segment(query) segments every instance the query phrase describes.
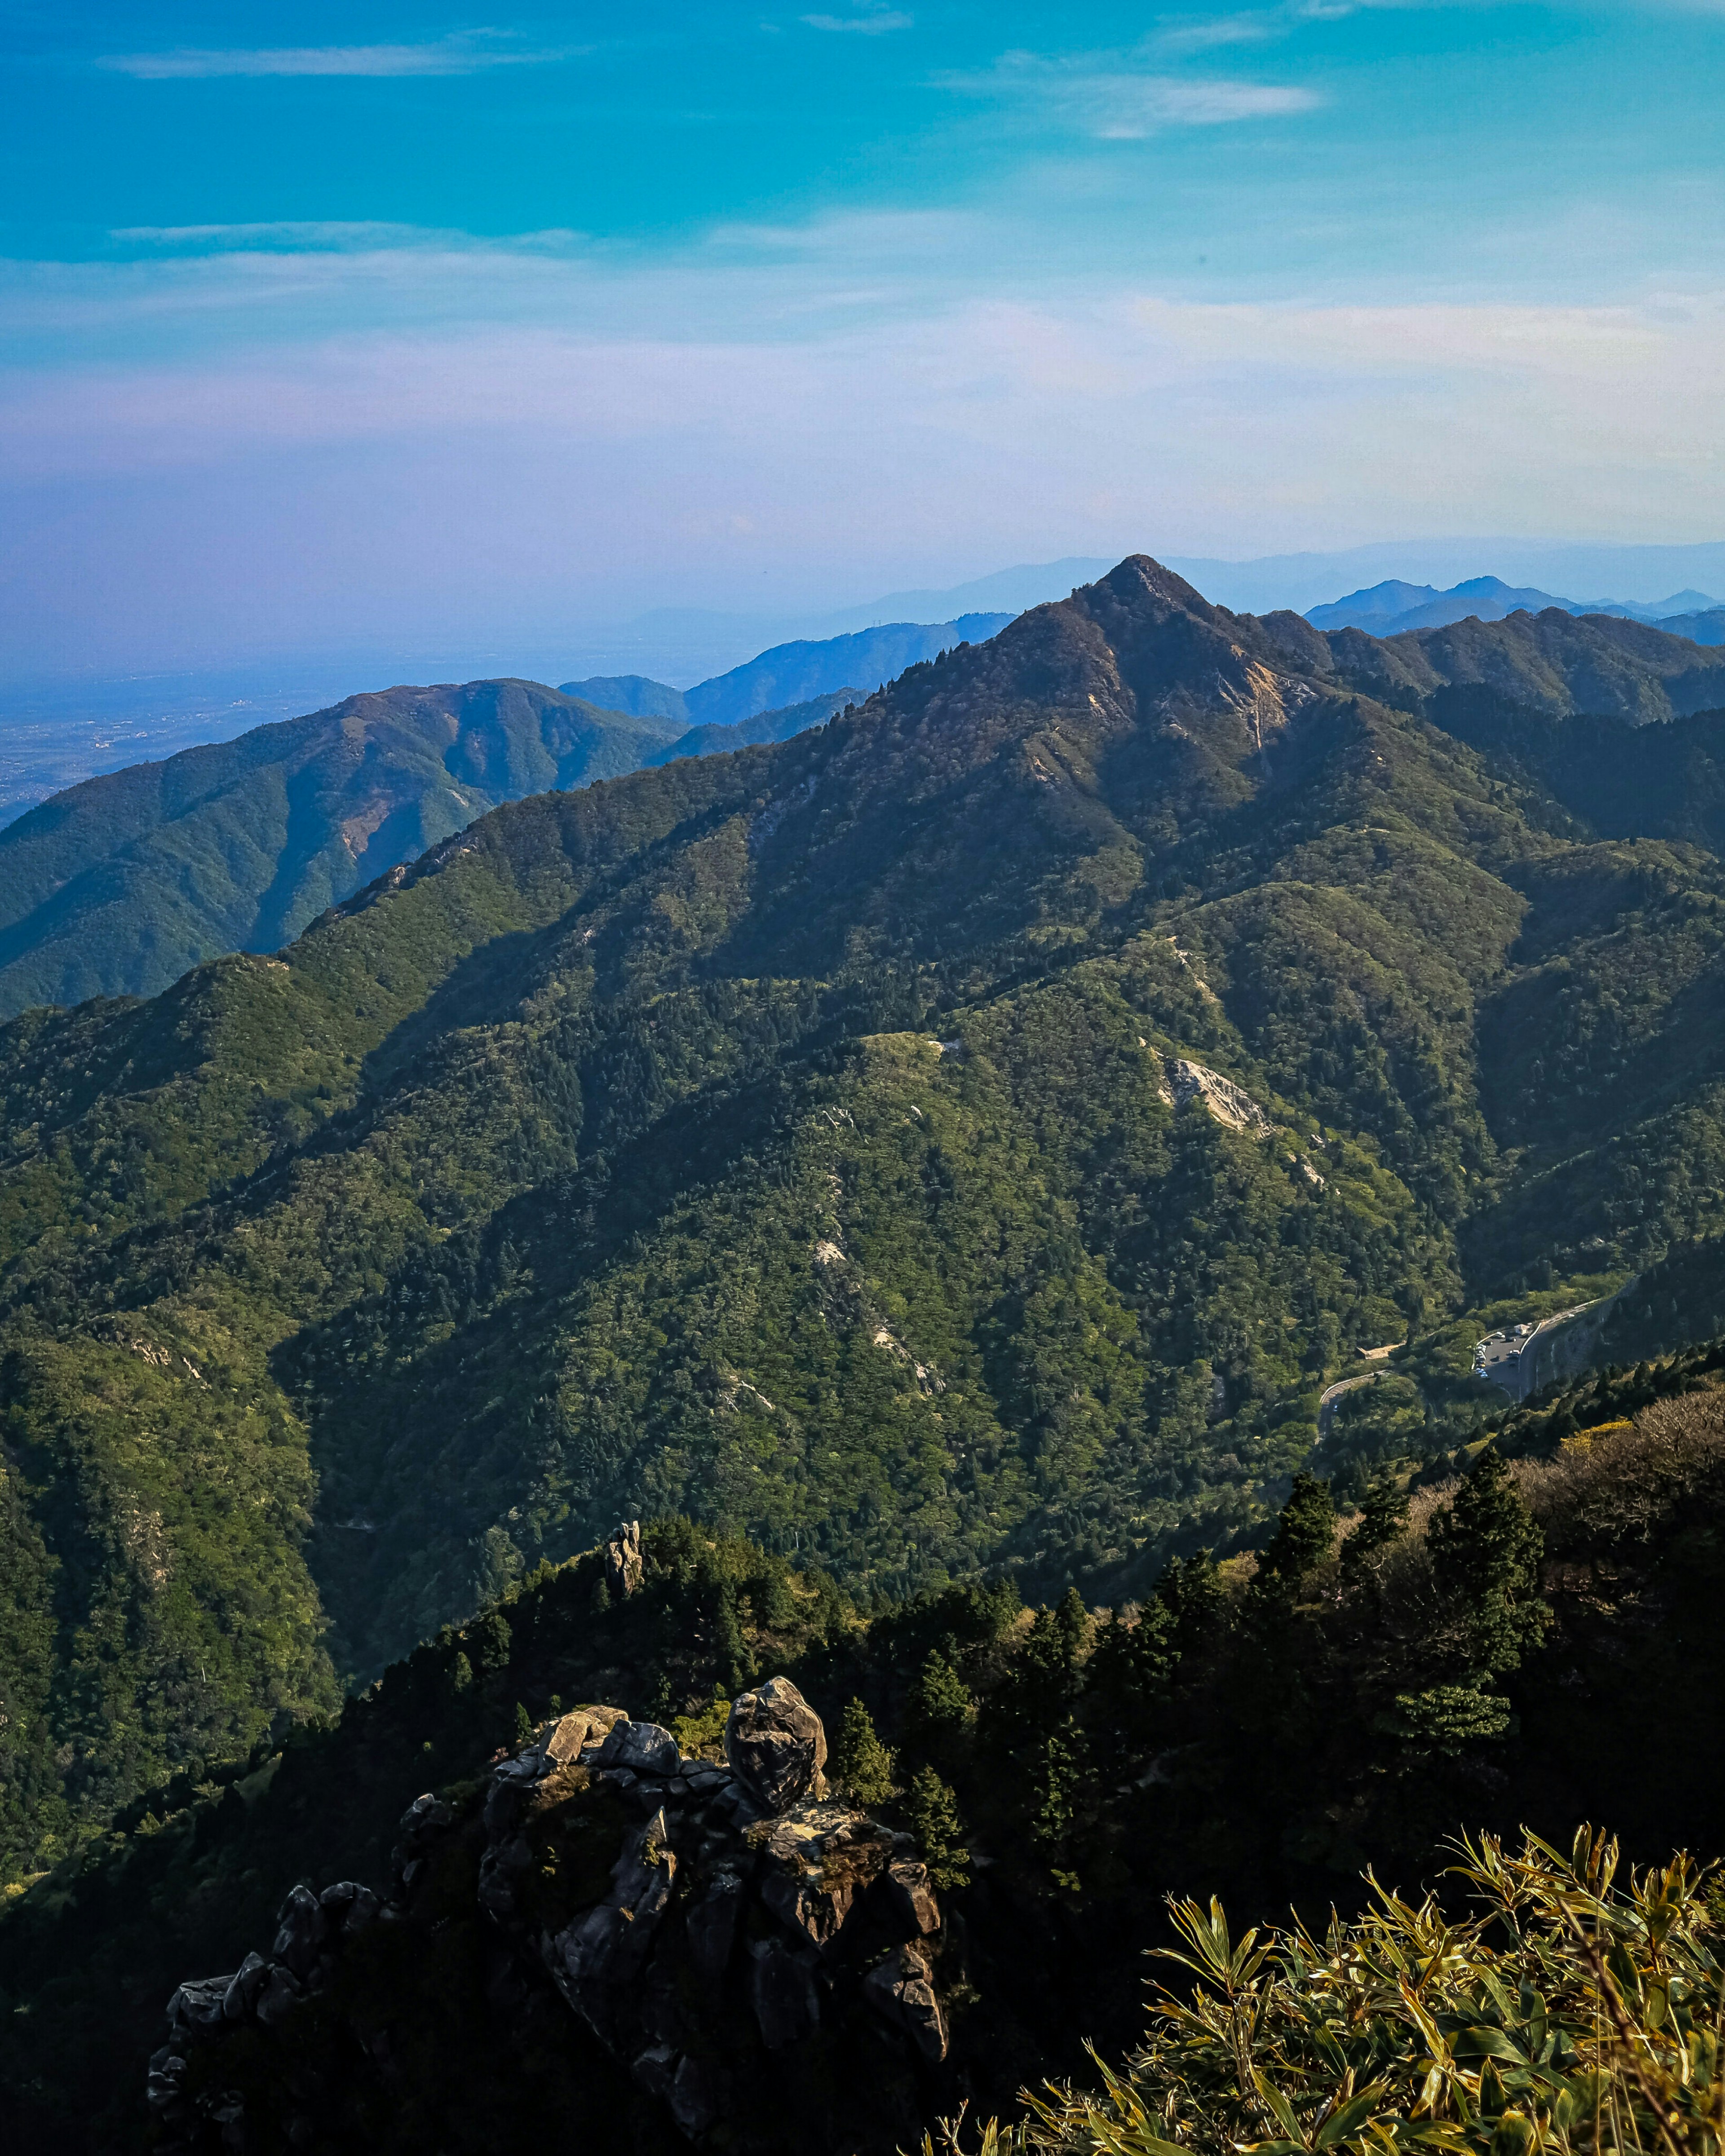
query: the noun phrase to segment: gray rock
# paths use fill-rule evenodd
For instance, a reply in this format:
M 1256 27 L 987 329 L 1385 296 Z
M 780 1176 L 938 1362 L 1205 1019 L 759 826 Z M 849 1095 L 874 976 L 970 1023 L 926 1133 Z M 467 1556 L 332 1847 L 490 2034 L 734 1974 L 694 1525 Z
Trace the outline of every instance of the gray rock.
M 651 1722 L 623 1721 L 612 1727 L 597 1758 L 600 1768 L 624 1768 L 638 1774 L 668 1778 L 677 1774 L 680 1757 L 676 1742 L 670 1732 Z
M 187 2061 L 165 2046 L 150 2056 L 145 2098 L 151 2110 L 164 2114 L 177 2107 L 182 2100 Z
M 717 2113 L 717 2093 L 712 2069 L 706 2062 L 685 2055 L 679 2064 L 666 2100 L 674 2118 L 684 2133 L 692 2138 L 703 2133 L 713 2123 Z
M 621 1523 L 604 1546 L 606 1584 L 614 1598 L 623 1599 L 636 1591 L 641 1584 L 643 1572 L 639 1523 L 636 1521 Z
M 752 1944 L 751 1999 L 766 2048 L 775 2051 L 812 2035 L 819 2025 L 819 2009 L 813 1960 L 771 1940 Z
M 821 1720 L 788 1679 L 777 1678 L 741 1697 L 732 1706 L 725 1732 L 726 1753 L 732 1767 L 749 1791 L 769 1812 L 778 1813 L 806 1794 L 823 1795 L 826 1744 Z
M 862 1987 L 863 1997 L 884 2017 L 906 2032 L 928 2061 L 937 2064 L 947 2054 L 947 2034 L 925 1955 L 918 1948 L 908 1945 L 897 1948 L 865 1977 Z
M 305 1885 L 295 1885 L 285 1901 L 278 1916 L 279 1928 L 273 1948 L 273 1957 L 302 1979 L 310 1977 L 330 1933 L 330 1922 L 317 1897 Z
M 901 1856 L 887 1866 L 886 1890 L 889 1903 L 901 1922 L 919 1935 L 927 1935 L 940 1929 L 941 1917 L 938 1903 L 924 1863 Z
M 715 1872 L 705 1896 L 688 1911 L 686 1928 L 691 1963 L 697 1975 L 708 1984 L 716 1985 L 723 1976 L 729 1962 L 744 1894 L 743 1881 L 736 1871 L 726 1867 Z
M 173 1994 L 168 2008 L 171 2026 L 175 2030 L 210 2030 L 222 2025 L 226 1994 L 234 1979 L 233 1974 L 202 1979 L 192 1979 L 182 1984 Z
M 403 1815 L 398 1830 L 405 1842 L 414 1846 L 433 1838 L 453 1824 L 454 1815 L 450 1806 L 429 1791 L 417 1797 Z
M 533 1861 L 531 1846 L 524 1835 L 514 1835 L 504 1842 L 492 1842 L 487 1847 L 481 1860 L 478 1890 L 479 1904 L 486 1913 L 500 1922 L 511 1917 L 516 1912 L 518 1890 Z
M 784 1923 L 800 1931 L 815 1946 L 824 1947 L 835 1939 L 860 1897 L 886 1870 L 893 1851 L 888 1832 L 863 1814 L 838 1801 L 799 1804 L 778 1820 L 766 1841 L 762 1854 L 762 1902 Z
M 258 1997 L 268 1979 L 269 1964 L 259 1953 L 249 1953 L 240 1968 L 231 1980 L 223 2000 L 223 2018 L 229 2021 L 244 2020 L 253 2014 Z
M 268 2029 L 277 2028 L 303 1995 L 301 1987 L 291 1972 L 283 1966 L 273 1967 L 256 1998 L 254 2011 L 259 2024 Z
M 344 1938 L 350 1938 L 378 1918 L 381 1905 L 378 1896 L 370 1888 L 352 1880 L 333 1883 L 323 1890 L 318 1898 L 332 1928 Z

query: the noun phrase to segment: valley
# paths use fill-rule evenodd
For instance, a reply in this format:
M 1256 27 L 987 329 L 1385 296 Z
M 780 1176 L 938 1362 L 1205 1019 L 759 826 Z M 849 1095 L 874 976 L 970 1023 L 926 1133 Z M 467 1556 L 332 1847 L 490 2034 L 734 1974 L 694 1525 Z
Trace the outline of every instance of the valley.
M 0 1846 L 43 1924 L 64 1879 L 121 1877 L 167 1789 L 182 1861 L 222 1874 L 213 1811 L 249 1774 L 316 1775 L 411 1667 L 490 1673 L 447 1712 L 414 1677 L 372 1773 L 365 1828 L 330 1815 L 321 1847 L 377 1850 L 430 1749 L 440 1782 L 475 1774 L 507 1728 L 605 1682 L 631 1714 L 698 1718 L 711 1686 L 793 1664 L 836 1717 L 851 1682 L 896 1728 L 906 1677 L 936 1647 L 978 1595 L 1076 1611 L 1182 1609 L 1183 1581 L 1248 1591 L 1322 1489 L 1323 1529 L 1473 1474 L 1486 1435 L 1537 1451 L 1547 1424 L 1475 1371 L 1481 1336 L 1609 1299 L 1585 1362 L 1712 1378 L 1681 1356 L 1724 1328 L 1725 911 L 1711 778 L 1725 728 L 1725 655 L 1625 620 L 1520 614 L 1389 639 L 1228 613 L 1145 557 L 782 738 L 605 775 L 490 808 L 332 905 L 281 951 L 201 962 L 158 995 L 25 1012 L 0 1031 L 0 1367 L 5 1386 Z M 708 1605 L 686 1667 L 671 1622 L 613 1654 L 587 1640 L 591 1553 L 623 1518 L 714 1548 L 760 1584 Z M 1222 1868 L 1254 1897 L 1427 1840 L 1361 1788 L 1347 1829 L 1270 1807 Z M 1366 1721 L 1487 1668 L 1420 1663 L 1414 1598 L 1406 1667 L 1363 1677 Z M 1233 1752 L 1194 1772 L 1155 1893 L 1204 1864 L 1204 1776 L 1245 1772 Z M 526 739 L 609 740 L 605 714 L 514 684 Z M 240 1793 L 273 1852 L 240 1897 L 251 1923 L 312 1842 Z M 1025 1844 L 1046 1878 L 1110 1879 L 1060 1831 Z M 986 1693 L 1019 1650 L 981 1616 L 965 1683 Z M 855 1625 L 921 1643 L 840 1681 Z M 491 1611 L 534 1634 L 541 1660 L 485 1661 Z M 1003 1848 L 1044 1800 L 1026 1752 Z M 966 1805 L 982 1806 L 985 1760 L 952 1757 Z M 765 1608 L 825 1613 L 795 1644 Z M 1465 1707 L 1494 1743 L 1509 1726 L 1495 1699 Z M 1459 1722 L 1437 1748 L 1472 1772 Z M 1361 1767 L 1344 1744 L 1316 1781 Z

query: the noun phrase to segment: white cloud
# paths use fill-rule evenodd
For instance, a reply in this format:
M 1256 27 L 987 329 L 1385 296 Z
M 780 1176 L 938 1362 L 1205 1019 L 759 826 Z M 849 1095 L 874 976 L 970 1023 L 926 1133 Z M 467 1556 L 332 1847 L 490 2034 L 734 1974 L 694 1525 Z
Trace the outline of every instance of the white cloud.
M 290 248 L 338 249 L 420 244 L 428 236 L 423 228 L 385 222 L 329 220 L 278 220 L 244 223 L 115 228 L 108 236 L 116 240 L 171 248 L 219 245 L 226 249 L 276 245 Z
M 807 13 L 800 18 L 804 25 L 824 31 L 875 35 L 913 28 L 914 18 L 911 13 L 890 8 L 884 0 L 860 0 L 855 11 L 849 14 Z
M 475 30 L 424 43 L 290 48 L 192 49 L 102 56 L 95 64 L 145 81 L 226 77 L 416 77 L 459 75 L 498 66 L 541 64 L 572 58 L 578 48 L 528 49 L 493 32 Z
M 942 86 L 973 95 L 1004 100 L 1043 117 L 1056 117 L 1101 140 L 1138 140 L 1167 126 L 1209 126 L 1306 113 L 1322 102 L 1314 92 L 1298 85 L 1161 74 L 1131 64 L 1132 56 L 1076 54 L 1051 57 L 1018 50 L 1005 54 L 986 73 L 948 74 L 938 79 Z

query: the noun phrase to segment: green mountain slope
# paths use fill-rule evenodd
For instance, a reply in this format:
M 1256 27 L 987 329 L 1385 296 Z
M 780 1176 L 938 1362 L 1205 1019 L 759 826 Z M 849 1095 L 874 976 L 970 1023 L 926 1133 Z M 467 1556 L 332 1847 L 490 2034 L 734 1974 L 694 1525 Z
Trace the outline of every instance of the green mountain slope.
M 325 909 L 506 799 L 627 771 L 681 729 L 667 721 L 626 719 L 528 682 L 497 681 L 355 696 L 328 710 L 85 782 L 55 796 L 0 833 L 0 1011 L 101 994 L 154 993 L 213 952 L 278 948 Z
M 1250 1541 L 1314 1447 L 1322 1389 L 1408 1329 L 1460 1342 L 1466 1309 L 1604 1293 L 1678 1240 L 1725 1230 L 1719 864 L 1691 840 L 1594 833 L 1516 744 L 1468 738 L 1291 662 L 1276 627 L 1227 614 L 1139 558 L 794 739 L 531 798 L 494 812 L 332 911 L 279 957 L 204 965 L 156 1001 L 28 1014 L 0 1033 L 0 1348 L 6 1449 L 3 1826 L 12 1861 L 28 1866 L 165 1771 L 251 1741 L 626 1516 L 685 1510 L 879 1596 L 1008 1565 L 1033 1589 L 1145 1585 L 1172 1551 Z M 1492 1395 L 1435 1353 L 1421 1368 L 1422 1446 L 1435 1454 L 1476 1430 Z
M 1445 687 L 1482 690 L 1533 711 L 1563 718 L 1576 712 L 1645 723 L 1725 705 L 1725 651 L 1627 619 L 1601 615 L 1574 616 L 1555 607 L 1535 614 L 1520 611 L 1493 622 L 1475 619 L 1378 639 L 1354 628 L 1322 633 L 1296 614 L 1279 612 L 1265 618 L 1260 629 L 1301 669 L 1405 708 L 1422 711 Z

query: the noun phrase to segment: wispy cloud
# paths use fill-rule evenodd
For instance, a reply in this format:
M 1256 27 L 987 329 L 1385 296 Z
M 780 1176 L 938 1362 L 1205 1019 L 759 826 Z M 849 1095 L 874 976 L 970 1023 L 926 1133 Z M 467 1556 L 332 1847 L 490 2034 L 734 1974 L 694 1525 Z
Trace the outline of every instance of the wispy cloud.
M 824 13 L 804 14 L 800 19 L 806 26 L 824 31 L 876 35 L 912 28 L 915 18 L 909 13 L 889 7 L 884 0 L 859 0 L 853 12 L 843 14 Z
M 496 67 L 549 64 L 574 57 L 580 48 L 530 49 L 501 33 L 477 29 L 422 43 L 279 48 L 178 48 L 166 51 L 105 55 L 95 64 L 144 81 L 234 77 L 431 77 L 459 75 Z
M 259 222 L 115 228 L 108 235 L 115 240 L 171 248 L 245 248 L 255 246 L 343 249 L 421 243 L 429 236 L 424 228 L 386 222 L 330 220 L 277 220 Z
M 1050 56 L 1010 51 L 984 73 L 950 74 L 939 79 L 943 86 L 966 94 L 1008 100 L 1072 125 L 1101 139 L 1140 140 L 1167 126 L 1210 126 L 1301 113 L 1315 109 L 1322 101 L 1316 93 L 1298 85 L 1163 74 L 1134 64 L 1137 55 L 1080 54 Z
M 1147 41 L 1158 49 L 1171 53 L 1262 44 L 1281 38 L 1309 23 L 1337 21 L 1356 13 L 1364 0 L 1280 0 L 1280 4 L 1219 14 L 1166 19 Z

